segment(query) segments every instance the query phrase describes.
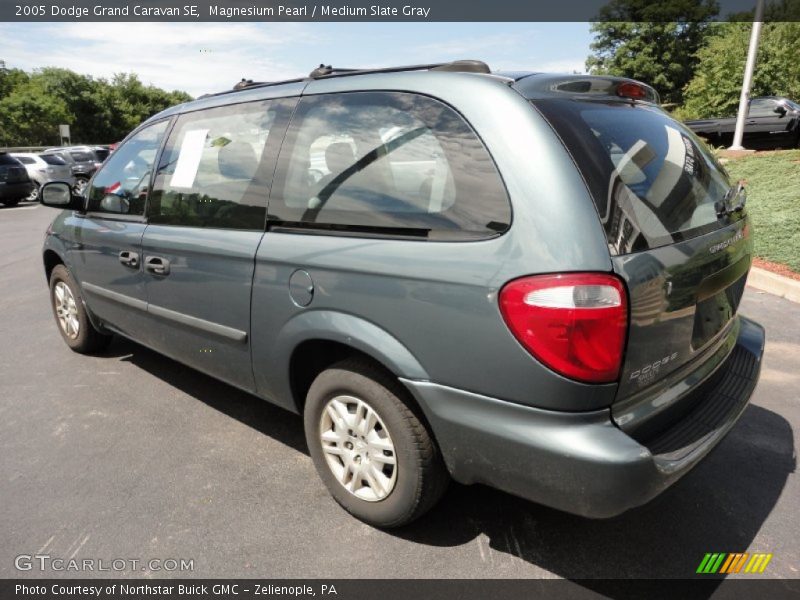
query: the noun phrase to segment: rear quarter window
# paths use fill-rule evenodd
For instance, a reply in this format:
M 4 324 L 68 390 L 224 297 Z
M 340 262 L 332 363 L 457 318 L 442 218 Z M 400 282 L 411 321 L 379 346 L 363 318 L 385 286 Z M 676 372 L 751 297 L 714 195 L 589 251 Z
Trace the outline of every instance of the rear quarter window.
M 720 228 L 726 223 L 719 219 L 714 206 L 730 188 L 727 174 L 705 145 L 687 128 L 654 106 L 615 101 L 537 100 L 533 102 L 560 136 L 586 180 L 606 232 L 612 254 L 624 254 L 666 245 Z
M 510 226 L 511 210 L 505 188 L 490 155 L 470 126 L 450 107 L 432 98 L 408 93 L 382 92 L 353 92 L 305 97 L 300 102 L 281 153 L 278 175 L 270 202 L 270 219 L 288 225 L 369 235 L 394 235 L 438 240 L 464 240 L 491 237 L 503 232 Z
M 40 158 L 45 162 L 50 165 L 59 166 L 63 166 L 67 164 L 61 157 L 54 155 L 40 155 Z

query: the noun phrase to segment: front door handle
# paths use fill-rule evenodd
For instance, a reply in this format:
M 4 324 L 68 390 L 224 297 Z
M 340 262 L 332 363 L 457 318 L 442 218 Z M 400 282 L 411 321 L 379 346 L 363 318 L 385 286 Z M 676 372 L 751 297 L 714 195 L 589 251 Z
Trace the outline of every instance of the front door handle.
M 162 257 L 154 256 L 147 256 L 145 259 L 145 268 L 152 273 L 160 275 L 168 275 L 170 271 L 170 264 L 168 260 Z
M 119 254 L 119 260 L 123 265 L 128 266 L 134 268 L 138 268 L 139 264 L 139 255 L 137 252 L 129 251 L 121 251 Z

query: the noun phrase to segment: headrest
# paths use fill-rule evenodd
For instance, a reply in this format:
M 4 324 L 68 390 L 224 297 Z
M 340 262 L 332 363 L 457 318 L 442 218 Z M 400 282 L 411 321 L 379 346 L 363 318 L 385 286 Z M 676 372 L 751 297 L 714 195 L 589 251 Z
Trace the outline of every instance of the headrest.
M 249 143 L 235 141 L 227 144 L 220 149 L 218 155 L 218 164 L 220 173 L 226 178 L 235 179 L 253 179 L 258 166 L 258 159 L 255 152 Z
M 355 155 L 351 145 L 346 142 L 336 142 L 330 144 L 325 151 L 325 159 L 328 170 L 334 175 L 337 175 L 355 163 Z

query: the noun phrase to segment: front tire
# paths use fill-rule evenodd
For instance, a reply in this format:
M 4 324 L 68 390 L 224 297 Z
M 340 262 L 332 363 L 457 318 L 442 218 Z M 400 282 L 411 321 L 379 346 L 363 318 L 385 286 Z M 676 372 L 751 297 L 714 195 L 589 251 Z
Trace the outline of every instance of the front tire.
M 106 348 L 111 340 L 111 336 L 100 332 L 94 327 L 89 319 L 77 284 L 67 268 L 63 265 L 57 265 L 53 270 L 50 277 L 50 290 L 51 304 L 59 331 L 67 345 L 75 352 L 86 354 L 98 352 Z
M 22 199 L 18 198 L 14 198 L 16 199 L 3 199 L 1 202 L 7 207 L 14 207 L 18 205 Z
M 81 177 L 76 177 L 75 185 L 73 186 L 73 190 L 76 195 L 82 195 L 88 186 L 89 178 Z
M 398 381 L 364 360 L 348 359 L 322 372 L 314 381 L 308 393 L 304 413 L 306 437 L 311 455 L 319 475 L 336 501 L 354 516 L 374 526 L 387 528 L 400 526 L 415 520 L 431 508 L 445 491 L 449 478 L 432 436 L 427 427 L 403 399 L 408 394 Z

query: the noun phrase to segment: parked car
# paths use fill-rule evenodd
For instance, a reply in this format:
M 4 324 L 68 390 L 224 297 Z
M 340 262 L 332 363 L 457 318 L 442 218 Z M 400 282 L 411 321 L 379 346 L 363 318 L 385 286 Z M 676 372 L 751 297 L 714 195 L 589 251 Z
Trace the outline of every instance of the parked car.
M 436 503 L 449 481 L 487 484 L 537 502 L 589 517 L 610 517 L 647 502 L 689 471 L 724 437 L 742 415 L 758 379 L 764 343 L 764 329 L 738 313 L 754 245 L 743 191 L 688 129 L 663 112 L 652 87 L 625 78 L 492 72 L 481 62 L 461 62 L 357 72 L 318 68 L 308 78 L 274 84 L 255 84 L 163 111 L 132 132 L 97 173 L 83 198 L 59 183 L 42 187 L 43 204 L 64 208 L 49 228 L 42 254 L 57 326 L 67 346 L 78 352 L 99 352 L 116 333 L 303 416 L 308 447 L 321 479 L 341 506 L 368 523 L 388 528 L 412 521 Z
M 33 187 L 32 183 L 23 164 L 11 155 L 4 152 L 0 154 L 0 202 L 6 206 L 15 206 L 21 201 L 25 199 L 31 194 Z
M 45 154 L 41 156 L 33 153 L 14 153 L 11 155 L 23 164 L 33 184 L 33 188 L 27 199 L 30 201 L 38 201 L 39 188 L 48 181 L 64 181 L 74 186 L 75 184 L 75 178 L 66 162 L 58 156 Z
M 69 165 L 76 180 L 75 186 L 76 190 L 80 193 L 84 190 L 89 180 L 109 154 L 105 152 L 102 160 L 98 155 L 95 147 L 83 146 L 71 146 L 69 147 L 61 147 L 51 148 L 42 152 L 42 156 L 49 155 L 57 156 L 63 160 Z
M 111 146 L 96 146 L 91 148 L 92 149 L 98 161 L 102 163 L 106 160 L 112 151 Z
M 786 98 L 769 96 L 755 98 L 750 101 L 744 127 L 742 145 L 750 149 L 800 148 L 800 105 Z M 735 115 L 730 117 L 686 121 L 687 126 L 714 146 L 731 146 L 733 139 L 737 117 Z

